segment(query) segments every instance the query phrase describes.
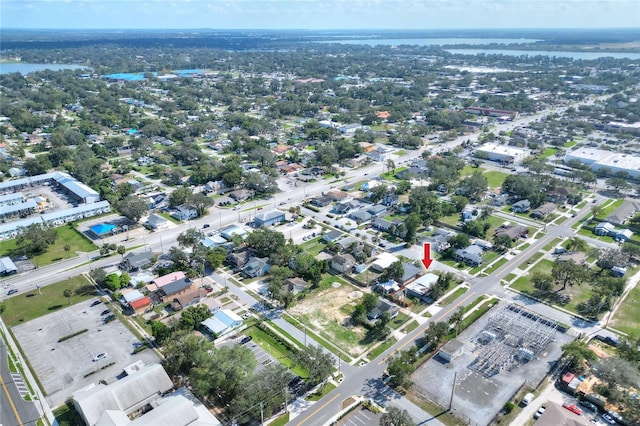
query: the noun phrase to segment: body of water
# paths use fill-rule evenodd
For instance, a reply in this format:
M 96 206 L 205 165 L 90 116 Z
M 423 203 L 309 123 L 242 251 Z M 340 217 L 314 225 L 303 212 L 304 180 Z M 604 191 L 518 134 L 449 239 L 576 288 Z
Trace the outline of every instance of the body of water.
M 382 45 L 392 45 L 396 46 L 401 45 L 430 46 L 457 45 L 483 45 L 495 43 L 496 44 L 509 44 L 532 43 L 540 40 L 520 38 L 519 39 L 507 38 L 493 38 L 489 39 L 481 38 L 421 38 L 399 39 L 367 39 L 361 38 L 359 39 L 347 39 L 325 40 L 320 43 L 332 43 L 375 46 Z
M 513 56 L 519 56 L 526 55 L 531 57 L 536 56 L 558 57 L 575 59 L 590 60 L 606 57 L 612 57 L 615 59 L 627 59 L 636 60 L 640 59 L 640 53 L 626 52 L 584 52 L 562 51 L 530 50 L 517 50 L 495 49 L 453 49 L 444 49 L 448 52 L 454 54 L 474 55 L 483 54 L 495 54 Z
M 88 68 L 80 65 L 68 64 L 44 64 L 22 63 L 0 63 L 0 75 L 18 72 L 23 75 L 38 71 L 49 70 L 55 71 L 68 69 L 72 70 L 79 69 Z

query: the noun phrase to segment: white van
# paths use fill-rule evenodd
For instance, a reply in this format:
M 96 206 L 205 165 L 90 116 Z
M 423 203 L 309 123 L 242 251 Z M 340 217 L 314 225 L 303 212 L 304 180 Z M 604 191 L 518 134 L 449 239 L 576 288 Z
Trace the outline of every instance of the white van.
M 527 406 L 534 398 L 534 394 L 532 393 L 527 393 L 522 400 L 522 402 L 521 402 L 523 406 Z

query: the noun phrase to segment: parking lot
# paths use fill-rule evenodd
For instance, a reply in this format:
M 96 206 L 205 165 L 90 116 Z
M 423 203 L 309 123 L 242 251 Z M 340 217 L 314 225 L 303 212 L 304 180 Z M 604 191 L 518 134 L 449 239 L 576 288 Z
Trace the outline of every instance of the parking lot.
M 361 426 L 378 425 L 380 421 L 382 414 L 380 413 L 376 414 L 366 409 L 361 406 L 357 409 L 350 413 L 343 419 L 338 422 L 337 425 L 342 426 Z
M 12 330 L 44 388 L 49 404 L 54 407 L 63 403 L 75 391 L 90 384 L 104 380 L 108 383 L 115 381 L 122 372 L 124 367 L 138 360 L 142 360 L 146 364 L 158 363 L 159 359 L 149 348 L 132 356 L 132 351 L 138 340 L 118 319 L 105 324 L 104 319 L 109 314 L 101 315 L 107 308 L 103 302 L 95 306 L 89 306 L 98 298 L 95 298 L 52 313 L 13 328 Z M 106 354 L 103 359 L 92 360 L 102 353 Z M 60 339 L 80 332 L 80 334 L 60 341 Z

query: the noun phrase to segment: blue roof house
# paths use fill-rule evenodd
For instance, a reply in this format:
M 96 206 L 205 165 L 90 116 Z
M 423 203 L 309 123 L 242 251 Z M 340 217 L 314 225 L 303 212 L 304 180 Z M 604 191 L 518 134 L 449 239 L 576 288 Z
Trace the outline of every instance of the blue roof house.
M 217 337 L 228 333 L 241 325 L 242 325 L 242 319 L 236 314 L 233 311 L 225 309 L 220 309 L 211 317 L 201 323 L 207 330 Z

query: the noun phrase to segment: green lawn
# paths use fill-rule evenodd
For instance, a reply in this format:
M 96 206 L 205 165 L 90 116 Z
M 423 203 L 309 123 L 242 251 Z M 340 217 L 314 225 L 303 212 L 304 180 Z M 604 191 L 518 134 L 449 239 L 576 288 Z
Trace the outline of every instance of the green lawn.
M 157 213 L 160 215 L 160 216 L 172 222 L 173 223 L 179 224 L 180 222 L 180 221 L 168 213 L 164 212 Z
M 489 187 L 494 188 L 501 187 L 505 180 L 508 175 L 509 174 L 497 171 L 489 171 L 485 173 L 484 174 L 484 175 L 487 179 Z
M 508 262 L 509 261 L 505 258 L 501 258 L 503 259 L 500 259 L 491 265 L 491 266 L 484 270 L 485 273 L 490 274 Z
M 635 288 L 631 290 L 614 315 L 611 325 L 615 328 L 628 334 L 640 336 L 640 284 L 637 284 Z
M 403 330 L 405 333 L 409 333 L 416 329 L 419 325 L 419 323 L 415 320 L 414 320 Z
M 35 256 L 34 263 L 39 267 L 47 265 L 59 260 L 65 259 L 76 255 L 75 251 L 86 252 L 90 252 L 96 250 L 96 246 L 75 229 L 67 225 L 68 226 L 61 226 L 56 228 L 57 234 L 57 238 L 54 244 L 48 248 L 45 253 Z M 17 240 L 13 239 L 0 242 L 0 257 L 9 256 L 15 256 L 21 254 L 17 252 L 16 241 Z M 65 252 L 64 248 L 67 244 L 70 248 L 69 252 Z
M 319 253 L 323 251 L 327 244 L 322 240 L 322 237 L 318 237 L 308 241 L 300 245 L 300 246 L 304 252 L 313 255 L 315 258 Z
M 463 294 L 468 291 L 468 287 L 460 287 L 439 303 L 441 307 L 443 307 L 448 305 L 454 301 Z
M 392 336 L 390 336 L 382 343 L 375 348 L 370 352 L 368 353 L 367 358 L 371 360 L 375 359 L 376 358 L 385 351 L 390 348 L 393 344 L 397 342 L 396 338 Z
M 304 378 L 308 378 L 308 372 L 297 365 L 292 359 L 292 354 L 290 354 L 286 347 L 271 336 L 256 326 L 252 326 L 244 330 L 243 333 L 248 336 L 251 336 L 256 343 L 264 350 L 286 367 L 291 369 L 293 373 L 298 375 Z
M 469 165 L 465 165 L 461 172 L 461 177 L 464 177 L 472 174 L 477 171 L 484 173 L 486 170 L 482 168 L 476 168 Z
M 11 327 L 48 314 L 59 309 L 69 306 L 69 300 L 63 296 L 64 290 L 68 288 L 73 291 L 73 295 L 70 300 L 71 304 L 76 304 L 95 296 L 96 289 L 84 276 L 78 275 L 51 285 L 44 287 L 40 290 L 41 294 L 38 294 L 35 288 L 29 290 L 11 298 L 6 301 L 6 309 L 1 315 L 7 326 Z
M 389 324 L 392 329 L 396 329 L 406 322 L 409 318 L 410 317 L 406 314 L 402 313 L 398 313 L 396 317 L 391 320 L 390 324 Z
M 542 153 L 538 155 L 538 158 L 543 159 L 545 159 L 557 153 L 559 149 L 555 148 L 546 148 Z
M 550 243 L 543 247 L 542 251 L 547 251 L 551 250 L 562 242 L 562 240 L 561 238 L 557 238 L 553 240 Z
M 285 413 L 269 423 L 269 425 L 274 426 L 283 426 L 290 422 L 290 414 L 291 413 L 287 412 Z
M 309 395 L 306 399 L 309 401 L 318 401 L 327 394 L 336 388 L 336 386 L 331 383 L 328 383 L 323 386 L 319 392 Z
M 601 210 L 597 218 L 598 219 L 602 221 L 624 203 L 624 199 L 618 199 L 616 200 L 611 200 L 603 204 L 604 207 Z

